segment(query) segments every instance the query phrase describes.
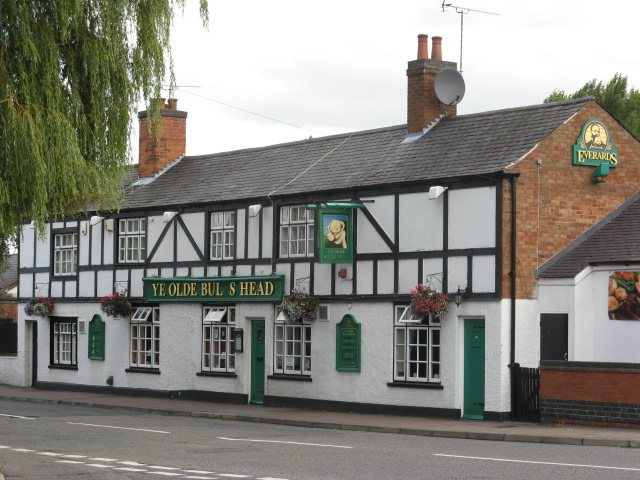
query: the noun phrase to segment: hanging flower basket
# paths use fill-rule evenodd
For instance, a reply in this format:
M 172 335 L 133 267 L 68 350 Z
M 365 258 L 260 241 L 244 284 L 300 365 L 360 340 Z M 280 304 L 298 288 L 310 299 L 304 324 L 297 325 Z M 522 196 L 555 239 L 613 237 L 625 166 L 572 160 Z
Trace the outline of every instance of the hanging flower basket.
M 411 312 L 416 317 L 424 319 L 432 315 L 435 319 L 440 319 L 448 312 L 448 304 L 449 296 L 422 284 L 419 284 L 415 289 L 411 291 L 412 299 L 410 305 Z
M 29 300 L 24 309 L 25 313 L 30 316 L 45 317 L 54 309 L 54 305 L 52 301 L 44 297 L 36 297 Z
M 285 319 L 290 322 L 305 322 L 314 320 L 317 318 L 318 312 L 319 301 L 305 292 L 296 290 L 292 290 L 290 295 L 285 296 L 280 306 Z
M 126 296 L 127 290 L 122 291 L 124 292 L 116 292 L 111 295 L 103 297 L 100 302 L 100 309 L 107 315 L 115 317 L 123 317 L 123 318 L 129 314 L 132 308 L 131 304 Z

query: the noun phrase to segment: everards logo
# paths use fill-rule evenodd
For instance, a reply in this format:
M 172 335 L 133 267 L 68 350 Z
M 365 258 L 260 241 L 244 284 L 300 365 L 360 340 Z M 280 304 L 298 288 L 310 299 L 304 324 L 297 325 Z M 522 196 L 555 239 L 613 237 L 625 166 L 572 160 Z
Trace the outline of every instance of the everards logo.
M 581 133 L 573 147 L 573 165 L 597 166 L 603 163 L 608 163 L 612 167 L 618 167 L 618 151 L 615 147 L 613 141 L 610 136 L 608 129 L 604 123 L 596 118 L 588 121 L 583 125 Z

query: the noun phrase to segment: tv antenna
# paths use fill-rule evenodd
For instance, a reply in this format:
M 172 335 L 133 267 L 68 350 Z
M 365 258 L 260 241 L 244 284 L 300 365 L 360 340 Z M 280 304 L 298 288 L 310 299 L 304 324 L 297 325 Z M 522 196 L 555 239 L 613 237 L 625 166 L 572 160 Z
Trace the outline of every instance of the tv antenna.
M 494 15 L 500 15 L 497 13 L 491 12 L 468 8 L 454 5 L 446 2 L 446 0 L 443 0 L 442 5 L 442 11 L 445 12 L 449 8 L 455 9 L 456 13 L 460 14 L 461 27 L 460 28 L 461 33 L 460 50 L 460 63 L 459 72 L 463 73 L 462 72 L 462 56 L 463 34 L 463 21 L 464 15 L 473 12 Z

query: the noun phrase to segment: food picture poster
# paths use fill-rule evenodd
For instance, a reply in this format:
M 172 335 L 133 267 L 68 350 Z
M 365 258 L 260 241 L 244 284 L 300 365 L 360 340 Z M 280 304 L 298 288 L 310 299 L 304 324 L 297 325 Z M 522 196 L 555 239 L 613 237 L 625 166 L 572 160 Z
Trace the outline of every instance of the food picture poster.
M 609 319 L 616 320 L 640 320 L 640 272 L 617 271 L 613 273 L 609 278 L 609 284 L 608 309 Z

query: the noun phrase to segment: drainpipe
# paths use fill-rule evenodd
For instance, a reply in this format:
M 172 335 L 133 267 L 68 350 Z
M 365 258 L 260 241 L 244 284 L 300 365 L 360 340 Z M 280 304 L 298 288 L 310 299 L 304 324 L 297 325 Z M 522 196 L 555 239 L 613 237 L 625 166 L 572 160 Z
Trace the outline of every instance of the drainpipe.
M 511 419 L 515 420 L 515 408 L 517 399 L 516 390 L 516 354 L 515 350 L 516 344 L 516 289 L 517 285 L 516 268 L 516 215 L 517 211 L 516 204 L 516 177 L 510 177 L 511 191 L 511 264 L 510 268 L 511 288 L 511 321 L 510 344 L 510 362 L 509 366 L 510 370 L 511 396 Z

